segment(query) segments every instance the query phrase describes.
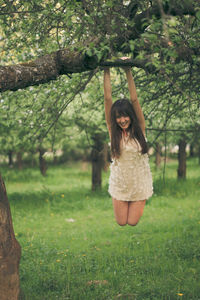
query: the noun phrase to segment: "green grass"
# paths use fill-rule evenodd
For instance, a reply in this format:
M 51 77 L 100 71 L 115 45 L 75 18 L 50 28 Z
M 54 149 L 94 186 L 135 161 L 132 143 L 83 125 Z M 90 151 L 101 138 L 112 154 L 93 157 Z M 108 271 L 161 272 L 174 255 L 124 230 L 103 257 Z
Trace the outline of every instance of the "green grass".
M 135 227 L 126 226 L 122 227 L 116 224 L 113 215 L 111 199 L 107 192 L 108 173 L 103 173 L 103 191 L 91 192 L 90 168 L 83 171 L 80 164 L 70 164 L 49 168 L 47 177 L 42 177 L 37 169 L 26 169 L 22 171 L 2 169 L 3 174 L 11 207 L 13 220 L 16 236 L 22 247 L 22 255 L 20 267 L 21 286 L 24 294 L 24 299 L 31 300 L 79 299 L 83 300 L 128 299 L 146 300 L 151 299 L 159 300 L 164 299 L 200 299 L 200 241 L 199 237 L 200 227 L 200 167 L 195 159 L 188 161 L 187 180 L 176 181 L 176 161 L 171 161 L 166 165 L 165 186 L 162 179 L 162 171 L 153 171 L 155 193 L 145 208 L 144 214 L 139 224 Z

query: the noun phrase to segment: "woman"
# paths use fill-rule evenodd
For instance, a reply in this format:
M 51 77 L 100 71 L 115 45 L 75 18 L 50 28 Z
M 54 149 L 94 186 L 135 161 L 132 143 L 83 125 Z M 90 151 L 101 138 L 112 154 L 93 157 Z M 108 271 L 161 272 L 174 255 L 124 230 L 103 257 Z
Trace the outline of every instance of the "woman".
M 110 72 L 109 68 L 104 68 L 104 93 L 105 113 L 106 121 L 111 141 L 111 149 L 112 157 L 111 172 L 109 180 L 109 192 L 112 197 L 114 212 L 117 223 L 122 226 L 128 224 L 133 226 L 137 224 L 143 213 L 143 211 L 146 201 L 153 193 L 152 182 L 152 178 L 150 170 L 147 152 L 147 144 L 145 138 L 145 119 L 137 97 L 136 89 L 130 67 L 124 68 L 126 74 L 130 96 L 130 101 L 127 99 L 118 100 L 114 103 L 112 103 Z

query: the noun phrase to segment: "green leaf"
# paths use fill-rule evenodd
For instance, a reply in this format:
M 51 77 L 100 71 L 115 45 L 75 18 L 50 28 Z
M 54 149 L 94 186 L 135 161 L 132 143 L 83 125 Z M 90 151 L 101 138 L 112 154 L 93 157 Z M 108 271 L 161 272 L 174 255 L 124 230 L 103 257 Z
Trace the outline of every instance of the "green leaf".
M 199 19 L 200 21 L 200 10 L 198 10 L 196 14 L 197 19 Z
M 132 40 L 130 40 L 129 43 L 130 48 L 132 52 L 133 52 L 135 48 L 134 43 L 134 41 Z

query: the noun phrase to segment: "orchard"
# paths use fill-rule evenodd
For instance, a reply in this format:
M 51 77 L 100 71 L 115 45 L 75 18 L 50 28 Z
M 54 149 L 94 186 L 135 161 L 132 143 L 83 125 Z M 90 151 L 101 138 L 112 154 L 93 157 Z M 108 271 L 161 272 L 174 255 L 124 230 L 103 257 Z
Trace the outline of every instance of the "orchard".
M 67 161 L 87 161 L 91 166 L 91 191 L 99 191 L 102 186 L 102 172 L 107 169 L 110 161 L 109 141 L 104 114 L 103 97 L 103 67 L 110 66 L 113 80 L 113 88 L 112 92 L 114 101 L 123 96 L 128 98 L 128 91 L 122 68 L 131 65 L 139 100 L 144 112 L 146 123 L 146 134 L 151 155 L 155 157 L 155 169 L 159 171 L 161 160 L 166 164 L 167 156 L 172 154 L 173 149 L 177 148 L 177 182 L 187 179 L 187 167 L 186 160 L 188 148 L 190 148 L 190 156 L 196 156 L 200 165 L 200 96 L 199 83 L 200 53 L 199 42 L 200 10 L 199 1 L 185 0 L 144 0 L 140 1 L 132 0 L 93 0 L 64 0 L 28 1 L 24 0 L 6 1 L 2 0 L 0 7 L 0 147 L 1 163 L 22 170 L 27 167 L 38 166 L 42 176 L 46 177 L 52 166 L 61 165 Z M 15 237 L 9 205 L 3 180 L 4 174 L 2 171 L 0 194 L 0 300 L 9 300 L 20 299 L 19 265 L 21 253 L 20 245 Z M 121 60 L 125 56 L 130 58 L 125 61 Z M 50 152 L 51 160 L 46 159 Z

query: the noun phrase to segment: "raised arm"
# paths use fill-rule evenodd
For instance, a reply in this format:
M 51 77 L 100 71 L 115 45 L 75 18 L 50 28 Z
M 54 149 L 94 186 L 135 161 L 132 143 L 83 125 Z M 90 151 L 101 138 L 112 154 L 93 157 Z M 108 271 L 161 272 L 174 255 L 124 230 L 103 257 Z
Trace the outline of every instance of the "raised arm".
M 111 86 L 110 73 L 110 69 L 108 68 L 104 68 L 104 99 L 105 113 L 105 117 L 109 133 L 110 135 L 111 133 L 111 127 L 110 114 L 112 103 L 112 91 Z
M 136 88 L 132 74 L 131 69 L 132 68 L 125 68 L 126 77 L 127 77 L 129 91 L 130 95 L 130 99 L 132 103 L 134 109 L 137 116 L 138 121 L 144 135 L 145 135 L 145 121 L 143 113 L 139 102 L 137 97 Z

